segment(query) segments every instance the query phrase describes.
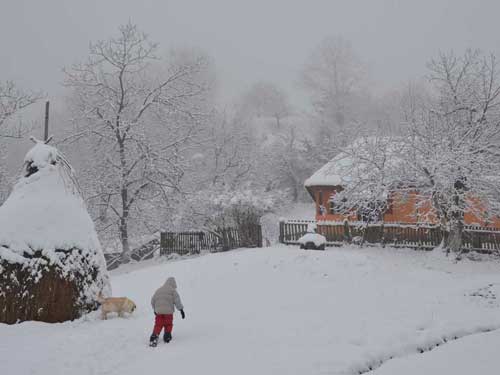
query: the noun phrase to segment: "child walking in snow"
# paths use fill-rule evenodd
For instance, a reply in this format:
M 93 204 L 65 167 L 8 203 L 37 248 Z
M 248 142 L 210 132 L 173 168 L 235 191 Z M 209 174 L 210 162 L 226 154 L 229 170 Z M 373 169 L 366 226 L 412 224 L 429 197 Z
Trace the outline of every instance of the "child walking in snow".
M 156 347 L 158 342 L 158 338 L 163 328 L 164 330 L 164 334 L 163 338 L 166 343 L 170 342 L 172 338 L 171 334 L 173 326 L 173 315 L 175 308 L 180 311 L 182 319 L 184 319 L 185 315 L 180 297 L 177 291 L 177 285 L 174 277 L 169 277 L 163 286 L 156 291 L 152 297 L 151 302 L 155 315 L 155 323 L 153 332 L 150 338 L 150 346 Z

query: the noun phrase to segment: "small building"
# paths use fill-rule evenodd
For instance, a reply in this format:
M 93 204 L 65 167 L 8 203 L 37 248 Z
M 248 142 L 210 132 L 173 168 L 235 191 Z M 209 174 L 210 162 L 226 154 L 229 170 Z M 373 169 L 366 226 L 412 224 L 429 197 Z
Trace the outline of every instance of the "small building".
M 316 204 L 316 212 L 315 216 L 317 221 L 342 221 L 346 219 L 350 221 L 366 221 L 362 209 L 347 215 L 337 209 L 332 199 L 334 195 L 343 190 L 343 186 L 348 179 L 354 162 L 351 156 L 341 152 L 307 179 L 304 184 L 307 190 Z M 438 220 L 430 200 L 419 194 L 418 188 L 407 188 L 403 189 L 394 188 L 384 197 L 387 209 L 375 220 L 393 223 L 418 224 L 437 224 Z M 469 197 L 477 208 L 472 212 L 466 212 L 464 218 L 465 224 L 486 227 L 486 226 L 500 228 L 500 218 L 496 217 L 490 220 L 478 216 L 477 212 L 484 212 L 481 203 L 473 197 Z

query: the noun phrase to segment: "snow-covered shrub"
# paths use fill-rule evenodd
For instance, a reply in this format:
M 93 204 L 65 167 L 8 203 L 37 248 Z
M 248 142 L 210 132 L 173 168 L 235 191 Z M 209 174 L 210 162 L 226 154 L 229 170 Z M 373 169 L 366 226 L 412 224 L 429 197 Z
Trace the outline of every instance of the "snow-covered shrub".
M 233 227 L 242 228 L 254 225 L 259 225 L 261 217 L 266 213 L 271 211 L 277 203 L 278 199 L 277 194 L 247 189 L 246 190 L 228 191 L 214 194 L 207 203 L 212 214 L 208 219 L 209 225 L 214 228 Z
M 0 322 L 11 323 L 28 320 L 36 320 L 48 322 L 58 322 L 78 318 L 85 312 L 95 309 L 97 305 L 96 299 L 99 293 L 106 295 L 110 293 L 109 281 L 104 258 L 94 226 L 79 192 L 77 183 L 72 168 L 58 150 L 39 141 L 25 156 L 24 173 L 19 179 L 12 192 L 0 209 Z
M 186 196 L 184 202 L 178 204 L 171 228 L 174 230 L 198 230 L 202 228 L 215 231 L 222 228 L 233 227 L 241 227 L 247 225 L 255 225 L 260 224 L 260 220 L 263 215 L 274 210 L 279 205 L 281 192 L 267 192 L 251 188 L 231 190 L 227 189 L 208 189 Z

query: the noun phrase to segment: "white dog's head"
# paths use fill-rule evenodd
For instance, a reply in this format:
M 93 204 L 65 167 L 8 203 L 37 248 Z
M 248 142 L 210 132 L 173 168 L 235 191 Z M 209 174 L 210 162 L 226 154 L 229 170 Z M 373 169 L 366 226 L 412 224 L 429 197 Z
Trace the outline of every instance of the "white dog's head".
M 124 310 L 129 313 L 133 313 L 134 312 L 136 308 L 136 304 L 134 302 L 127 298 L 124 305 Z

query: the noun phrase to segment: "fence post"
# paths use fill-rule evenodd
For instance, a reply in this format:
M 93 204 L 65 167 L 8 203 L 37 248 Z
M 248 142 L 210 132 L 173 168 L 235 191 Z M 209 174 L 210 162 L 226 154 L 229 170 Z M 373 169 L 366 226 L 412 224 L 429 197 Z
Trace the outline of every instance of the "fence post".
M 161 256 L 165 255 L 166 248 L 165 239 L 165 232 L 161 232 L 160 235 L 160 254 Z
M 262 225 L 261 227 L 261 225 L 257 225 L 256 229 L 257 231 L 257 242 L 258 240 L 257 246 L 260 248 L 264 247 L 263 246 Z
M 222 238 L 222 251 L 228 251 L 229 249 L 229 241 L 228 230 L 225 228 L 223 228 L 221 232 Z
M 284 228 L 285 224 L 284 219 L 280 219 L 279 224 L 279 243 L 285 243 L 284 240 Z
M 480 249 L 482 248 L 481 241 L 481 232 L 477 232 L 474 231 L 470 232 L 469 232 L 472 237 L 472 248 L 475 249 Z
M 349 245 L 352 241 L 352 237 L 350 232 L 350 228 L 348 220 L 344 220 L 344 241 L 348 243 Z
M 382 222 L 380 227 L 381 237 L 381 244 L 382 248 L 385 248 L 385 229 L 384 222 Z
M 418 223 L 415 224 L 416 228 L 415 231 L 417 238 L 417 243 L 418 249 L 422 249 L 423 247 L 423 236 L 424 234 L 420 227 Z

